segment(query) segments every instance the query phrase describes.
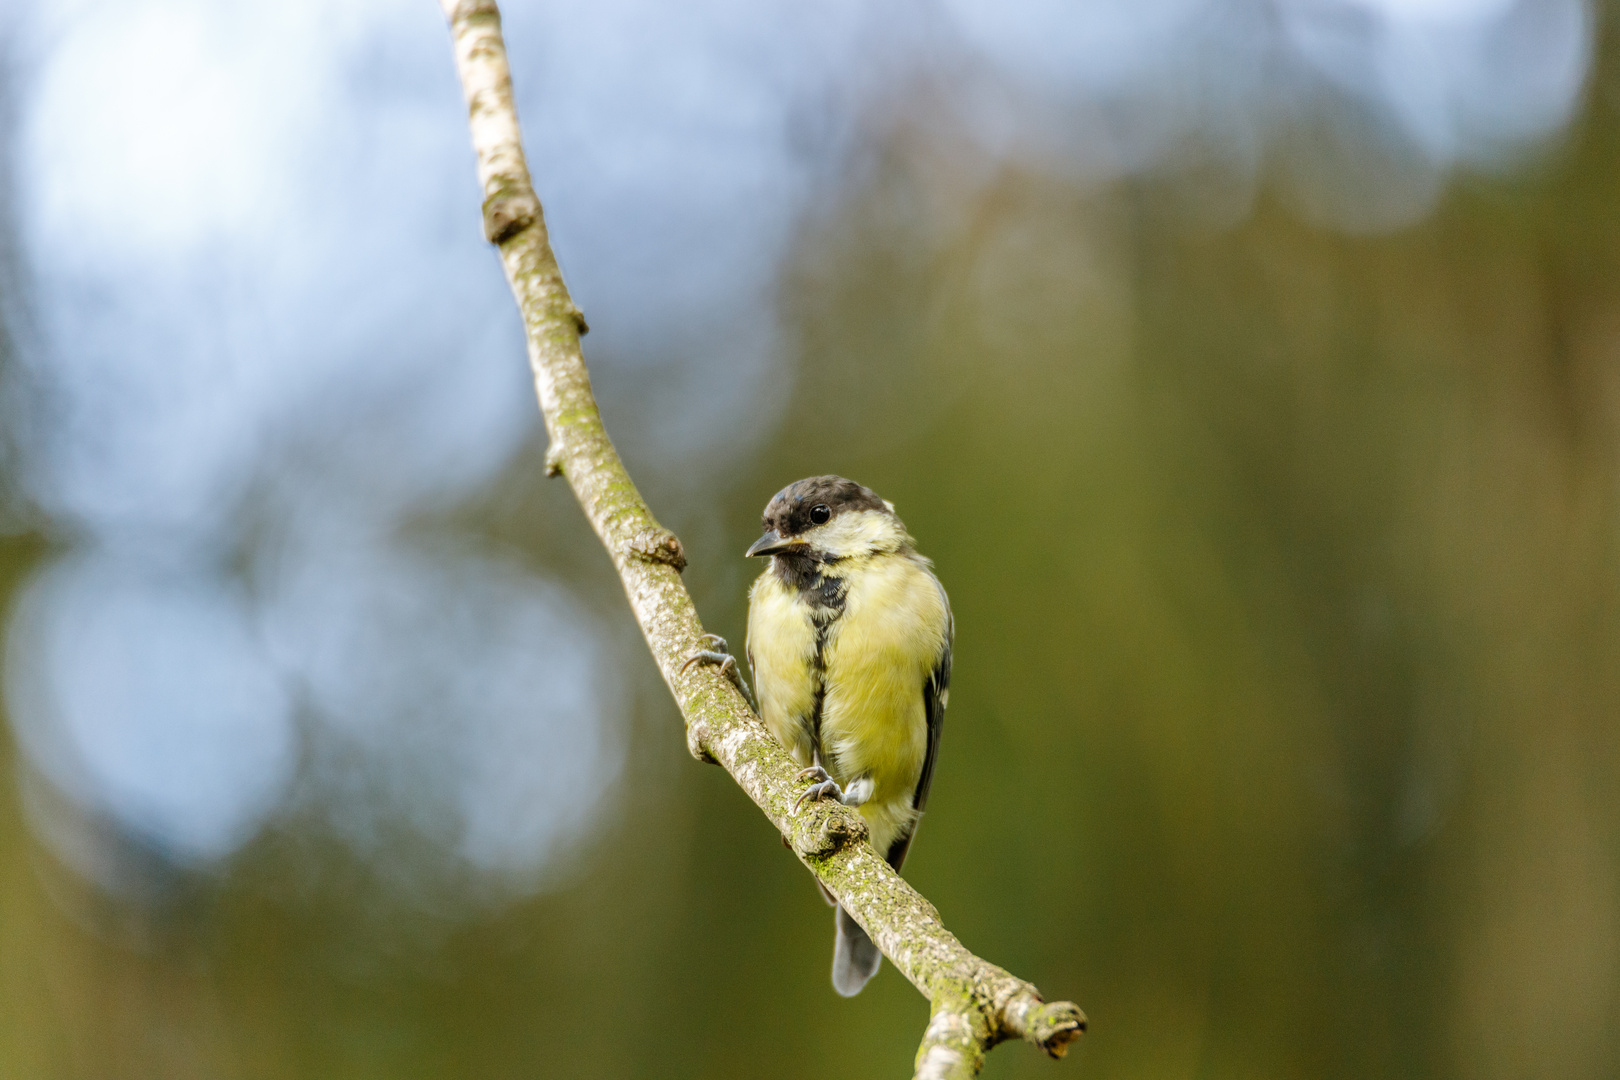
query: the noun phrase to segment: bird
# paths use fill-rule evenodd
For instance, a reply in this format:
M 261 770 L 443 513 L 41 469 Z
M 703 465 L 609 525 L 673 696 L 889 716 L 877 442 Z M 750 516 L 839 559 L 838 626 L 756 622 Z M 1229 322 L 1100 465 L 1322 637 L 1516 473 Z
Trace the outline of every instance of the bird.
M 897 872 L 905 860 L 932 784 L 949 691 L 954 625 L 946 593 L 892 505 L 865 486 L 839 476 L 823 474 L 789 484 L 769 500 L 762 517 L 763 533 L 746 551 L 746 556 L 771 560 L 750 589 L 746 651 L 763 723 L 804 768 L 799 777 L 811 782 L 798 801 L 832 799 L 857 809 L 867 824 L 871 843 Z M 822 888 L 836 908 L 832 982 L 837 993 L 848 998 L 858 993 L 879 969 L 882 954 L 863 928 Z

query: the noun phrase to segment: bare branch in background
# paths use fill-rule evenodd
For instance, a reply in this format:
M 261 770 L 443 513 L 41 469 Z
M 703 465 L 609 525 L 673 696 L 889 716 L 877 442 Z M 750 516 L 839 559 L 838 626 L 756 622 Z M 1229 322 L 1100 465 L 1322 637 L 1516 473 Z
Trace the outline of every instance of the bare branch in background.
M 498 9 L 494 0 L 442 0 L 450 22 L 482 187 L 485 234 L 499 249 L 506 274 L 522 315 L 539 402 L 550 437 L 547 471 L 565 476 L 612 559 L 651 652 L 686 721 L 688 747 L 696 758 L 721 764 L 778 828 L 797 854 L 931 1004 L 932 1014 L 916 1059 L 918 1078 L 965 1078 L 977 1075 L 990 1046 L 1020 1036 L 1058 1058 L 1085 1029 L 1085 1016 L 1072 1002 L 1044 1003 L 1034 987 L 969 952 L 943 925 L 935 908 L 893 871 L 866 841 L 867 829 L 856 810 L 817 800 L 794 812 L 800 768 L 756 717 L 735 685 L 713 666 L 682 667 L 687 656 L 701 647 L 702 627 L 680 575 L 686 560 L 678 539 L 656 521 L 636 489 L 603 427 L 579 345 L 585 322 L 562 281 L 523 153 Z

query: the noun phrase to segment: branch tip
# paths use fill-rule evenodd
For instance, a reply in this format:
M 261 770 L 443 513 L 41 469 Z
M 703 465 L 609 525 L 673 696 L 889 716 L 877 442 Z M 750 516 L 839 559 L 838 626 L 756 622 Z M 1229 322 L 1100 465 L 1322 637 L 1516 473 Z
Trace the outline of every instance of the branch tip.
M 493 19 L 498 27 L 500 20 L 498 4 L 493 0 L 442 0 L 442 6 L 446 9 L 447 17 L 453 26 L 462 23 L 481 19 Z
M 1017 1036 L 1038 1046 L 1052 1058 L 1061 1059 L 1066 1053 L 1069 1045 L 1086 1032 L 1088 1024 L 1084 1011 L 1070 1001 L 1044 1002 L 1030 988 L 1019 992 L 1001 1009 L 1003 1026 L 1008 1036 Z

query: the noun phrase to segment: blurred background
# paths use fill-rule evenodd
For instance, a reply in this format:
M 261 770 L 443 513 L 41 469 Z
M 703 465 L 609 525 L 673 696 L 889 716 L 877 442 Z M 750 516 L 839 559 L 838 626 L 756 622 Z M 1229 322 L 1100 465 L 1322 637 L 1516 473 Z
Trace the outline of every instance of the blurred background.
M 814 472 L 849 474 L 893 499 L 949 590 L 959 626 L 952 703 L 930 810 L 906 871 L 970 948 L 1088 1010 L 1093 1030 L 1061 1066 L 1017 1045 L 990 1055 L 990 1078 L 1620 1077 L 1620 45 L 1608 11 L 1581 0 L 831 0 L 813 5 L 773 0 L 507 0 L 507 33 L 534 171 L 566 274 L 594 329 L 585 345 L 608 426 L 653 508 L 683 539 L 705 624 L 740 644 L 759 510 L 781 485 Z M 809 879 L 725 774 L 695 764 L 608 564 L 563 484 L 548 481 L 518 321 L 481 223 L 463 107 L 438 6 L 369 1 L 64 0 L 0 6 L 0 593 L 6 609 L 0 787 L 0 1074 L 34 1079 L 908 1076 L 927 1005 L 891 968 L 851 1002 L 828 986 L 833 921 Z

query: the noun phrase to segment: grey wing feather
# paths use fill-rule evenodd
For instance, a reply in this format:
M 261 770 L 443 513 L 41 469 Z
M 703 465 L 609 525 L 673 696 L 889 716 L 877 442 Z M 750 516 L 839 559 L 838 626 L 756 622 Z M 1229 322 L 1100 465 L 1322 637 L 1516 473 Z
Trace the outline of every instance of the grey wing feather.
M 953 621 L 948 626 L 945 646 L 925 685 L 924 689 L 928 740 L 926 756 L 913 801 L 913 808 L 920 812 L 925 808 L 937 760 L 951 673 L 953 628 Z
M 950 681 L 954 635 L 954 618 L 950 613 L 947 599 L 946 606 L 947 623 L 944 646 L 923 687 L 927 733 L 927 750 L 913 799 L 913 808 L 919 813 L 925 809 L 936 765 Z M 907 854 L 915 830 L 915 825 L 892 843 L 887 854 L 887 860 L 894 869 L 899 870 Z M 941 586 L 941 598 L 945 601 L 945 594 Z

